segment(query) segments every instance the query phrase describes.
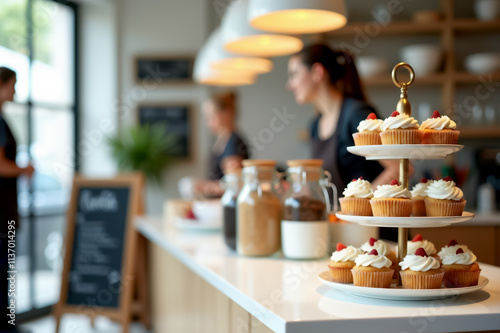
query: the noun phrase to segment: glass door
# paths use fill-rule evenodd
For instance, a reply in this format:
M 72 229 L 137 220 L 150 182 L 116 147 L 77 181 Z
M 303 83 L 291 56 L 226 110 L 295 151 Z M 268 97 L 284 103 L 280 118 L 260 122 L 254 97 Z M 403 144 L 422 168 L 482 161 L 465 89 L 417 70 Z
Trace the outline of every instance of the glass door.
M 78 111 L 76 78 L 77 58 L 77 6 L 65 1 L 43 0 L 1 0 L 0 13 L 0 66 L 8 67 L 17 72 L 16 98 L 14 103 L 5 103 L 2 113 L 12 130 L 18 143 L 17 162 L 21 166 L 30 163 L 36 168 L 31 181 L 21 176 L 18 181 L 18 201 L 20 217 L 16 240 L 17 250 L 17 312 L 20 318 L 45 310 L 58 301 L 59 295 L 66 213 L 70 197 L 72 179 L 78 164 L 76 149 Z

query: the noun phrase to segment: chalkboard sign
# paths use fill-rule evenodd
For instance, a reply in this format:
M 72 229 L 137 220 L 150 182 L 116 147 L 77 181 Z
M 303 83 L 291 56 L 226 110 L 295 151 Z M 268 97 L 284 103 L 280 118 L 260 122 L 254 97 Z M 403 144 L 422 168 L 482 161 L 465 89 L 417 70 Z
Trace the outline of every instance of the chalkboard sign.
M 149 85 L 175 83 L 192 83 L 192 74 L 194 58 L 192 56 L 180 57 L 146 57 L 140 56 L 135 59 L 135 78 L 138 83 L 143 82 L 147 83 Z
M 106 187 L 102 188 L 80 187 L 77 194 L 77 207 L 71 266 L 69 273 L 69 285 L 66 304 L 80 305 L 87 302 L 98 306 L 118 308 L 119 303 L 119 293 L 123 260 L 123 254 L 127 221 L 127 210 L 130 198 L 130 189 L 126 187 Z
M 141 174 L 124 175 L 110 179 L 88 179 L 77 176 L 74 181 L 68 217 L 64 263 L 62 278 L 60 299 L 54 310 L 58 330 L 61 316 L 65 313 L 89 314 L 93 319 L 96 315 L 104 315 L 123 322 L 127 327 L 131 317 L 131 306 L 136 270 L 133 265 L 136 258 L 138 233 L 133 228 L 133 218 L 141 209 L 140 189 L 143 185 L 143 178 Z
M 191 108 L 189 105 L 144 105 L 138 107 L 138 121 L 140 125 L 149 124 L 160 124 L 165 126 L 165 135 L 174 135 L 176 142 L 167 152 L 170 156 L 186 158 L 190 156 L 191 130 L 190 122 Z

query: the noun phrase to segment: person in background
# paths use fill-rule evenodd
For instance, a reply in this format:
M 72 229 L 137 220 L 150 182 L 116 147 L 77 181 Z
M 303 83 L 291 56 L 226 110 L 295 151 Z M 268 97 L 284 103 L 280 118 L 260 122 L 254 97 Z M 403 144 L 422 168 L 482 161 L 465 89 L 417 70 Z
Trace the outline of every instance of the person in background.
M 312 103 L 320 114 L 313 122 L 311 128 L 311 140 L 312 158 L 324 160 L 324 169 L 331 174 L 333 183 L 337 188 L 339 195 L 351 180 L 361 176 L 372 183 L 374 189 L 378 185 L 390 183 L 394 179 L 399 179 L 399 161 L 369 161 L 362 157 L 349 153 L 346 148 L 354 145 L 353 133 L 357 132 L 357 125 L 371 113 L 377 114 L 376 110 L 368 103 L 352 56 L 346 52 L 334 50 L 323 44 L 314 44 L 306 47 L 289 59 L 287 88 L 293 92 L 297 103 L 301 104 Z
M 185 192 L 181 187 L 186 187 L 191 188 L 190 192 L 196 197 L 220 197 L 224 191 L 220 188 L 219 183 L 224 174 L 224 170 L 237 170 L 242 168 L 242 160 L 249 158 L 249 150 L 247 145 L 236 129 L 237 97 L 235 93 L 231 91 L 214 93 L 203 105 L 203 112 L 207 126 L 211 133 L 217 137 L 211 151 L 208 167 L 208 180 L 194 180 L 191 185 L 180 185 L 181 192 Z M 189 195 L 183 195 L 184 198 Z
M 9 286 L 7 278 L 9 277 L 7 271 L 12 270 L 8 267 L 9 251 L 8 240 L 10 236 L 17 234 L 19 227 L 19 221 L 17 199 L 17 177 L 23 175 L 30 177 L 34 171 L 33 166 L 22 167 L 16 166 L 16 141 L 7 123 L 4 118 L 2 109 L 4 102 L 12 102 L 15 94 L 16 73 L 10 69 L 5 67 L 0 67 L 0 284 L 2 285 L 0 293 L 0 332 L 17 332 L 16 327 L 8 323 L 8 311 L 9 301 L 8 292 Z

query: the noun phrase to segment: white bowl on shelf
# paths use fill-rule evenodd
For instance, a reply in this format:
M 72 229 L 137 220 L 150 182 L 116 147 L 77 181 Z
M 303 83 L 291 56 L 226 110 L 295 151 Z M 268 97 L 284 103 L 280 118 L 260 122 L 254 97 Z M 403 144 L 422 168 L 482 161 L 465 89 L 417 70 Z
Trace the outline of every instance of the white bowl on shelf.
M 377 76 L 385 74 L 388 74 L 388 70 L 389 64 L 387 59 L 381 57 L 367 56 L 361 56 L 356 58 L 356 65 L 359 75 L 363 78 L 368 78 Z
M 415 45 L 410 45 L 403 47 L 400 51 L 400 55 L 402 60 L 410 65 L 414 70 L 417 77 L 427 76 L 436 72 L 439 68 L 441 64 L 442 58 L 442 50 L 439 45 L 429 44 L 417 44 Z
M 484 22 L 497 20 L 500 12 L 500 0 L 476 0 L 474 4 L 474 10 L 476 17 L 479 21 L 484 21 Z
M 467 56 L 465 59 L 465 67 L 468 72 L 476 74 L 486 74 L 498 71 L 500 71 L 500 53 L 477 53 Z

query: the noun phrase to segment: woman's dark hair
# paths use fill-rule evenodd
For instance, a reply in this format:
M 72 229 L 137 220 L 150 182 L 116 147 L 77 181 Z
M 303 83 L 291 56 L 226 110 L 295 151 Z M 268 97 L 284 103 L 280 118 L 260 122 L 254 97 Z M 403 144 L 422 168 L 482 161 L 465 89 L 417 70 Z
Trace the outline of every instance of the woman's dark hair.
M 213 94 L 210 98 L 210 99 L 219 110 L 228 110 L 234 113 L 236 112 L 236 110 L 237 94 L 233 91 L 225 91 L 221 92 L 218 92 Z
M 320 63 L 326 70 L 328 72 L 331 84 L 335 86 L 342 94 L 345 97 L 349 97 L 366 102 L 366 99 L 358 72 L 355 65 L 353 56 L 347 52 L 334 50 L 325 44 L 313 44 L 303 48 L 303 49 L 294 55 L 299 57 L 304 64 L 310 68 L 316 63 Z
M 1 81 L 5 83 L 12 79 L 16 77 L 16 73 L 12 70 L 6 67 L 0 67 L 0 81 Z

